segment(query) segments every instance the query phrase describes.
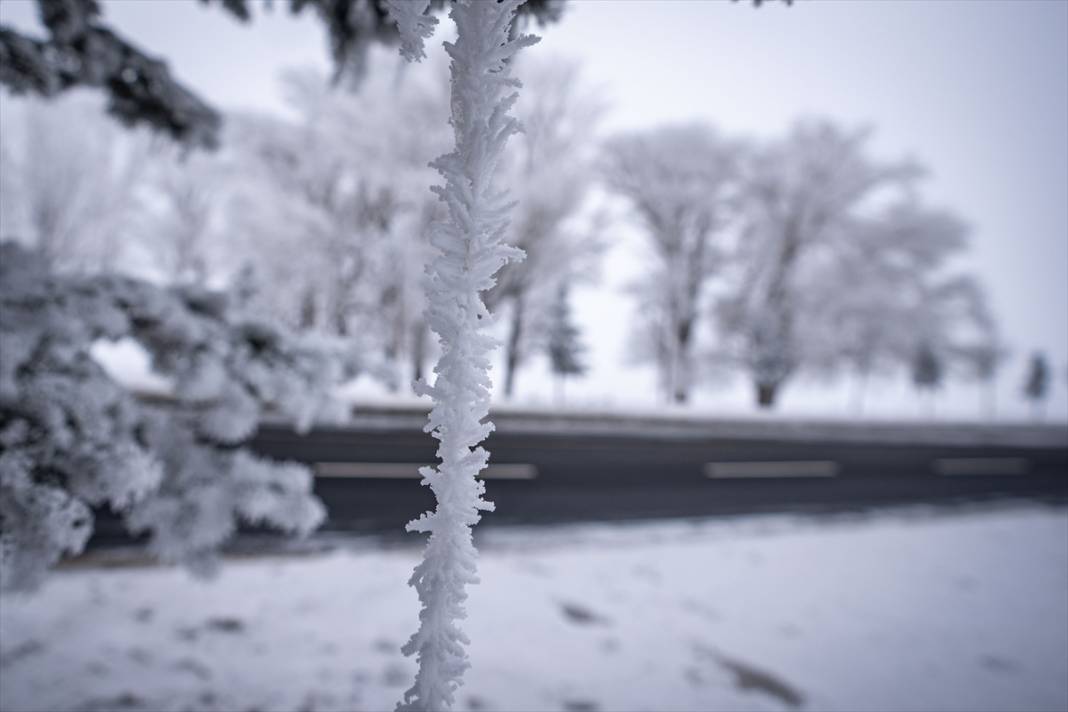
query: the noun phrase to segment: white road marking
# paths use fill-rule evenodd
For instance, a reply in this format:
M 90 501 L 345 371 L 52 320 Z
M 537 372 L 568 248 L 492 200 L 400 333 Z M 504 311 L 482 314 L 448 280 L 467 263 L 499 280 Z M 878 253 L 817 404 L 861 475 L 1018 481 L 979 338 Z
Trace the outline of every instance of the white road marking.
M 1006 457 L 1004 458 L 940 458 L 933 461 L 934 469 L 939 475 L 950 476 L 1018 475 L 1026 474 L 1030 466 L 1026 458 Z
M 825 478 L 838 476 L 839 465 L 835 461 L 815 460 L 816 461 L 712 462 L 706 463 L 704 469 L 706 477 L 714 479 L 779 478 Z
M 415 479 L 420 477 L 419 468 L 429 463 L 386 463 L 364 462 L 320 462 L 315 464 L 315 473 L 317 477 L 348 479 Z M 537 477 L 537 468 L 529 464 L 491 464 L 480 473 L 480 477 L 487 479 L 529 480 Z

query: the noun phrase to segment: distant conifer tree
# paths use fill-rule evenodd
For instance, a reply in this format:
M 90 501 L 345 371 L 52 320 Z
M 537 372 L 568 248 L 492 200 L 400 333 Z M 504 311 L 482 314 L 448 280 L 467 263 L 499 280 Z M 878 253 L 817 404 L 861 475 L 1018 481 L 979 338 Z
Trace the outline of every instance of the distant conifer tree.
M 567 377 L 583 375 L 588 368 L 581 358 L 586 348 L 581 342 L 580 331 L 573 321 L 569 297 L 568 285 L 564 284 L 559 287 L 551 309 L 547 344 L 546 346 L 552 372 L 557 379 L 558 399 L 562 399 L 564 382 Z
M 918 347 L 914 356 L 912 367 L 912 381 L 918 390 L 935 390 L 941 387 L 944 376 L 943 365 L 940 356 L 929 342 L 922 342 Z
M 1027 399 L 1032 401 L 1034 418 L 1039 419 L 1043 418 L 1045 401 L 1049 390 L 1049 366 L 1045 355 L 1041 352 L 1035 352 L 1030 358 L 1024 389 L 1024 394 Z
M 912 359 L 911 374 L 913 384 L 919 393 L 928 393 L 928 414 L 933 414 L 933 393 L 940 388 L 944 379 L 944 364 L 941 356 L 929 341 L 921 341 L 917 347 Z

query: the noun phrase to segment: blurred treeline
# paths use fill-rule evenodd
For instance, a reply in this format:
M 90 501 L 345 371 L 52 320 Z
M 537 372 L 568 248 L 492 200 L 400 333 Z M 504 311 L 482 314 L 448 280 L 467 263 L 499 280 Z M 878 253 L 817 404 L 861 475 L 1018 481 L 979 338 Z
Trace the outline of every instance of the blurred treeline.
M 773 406 L 787 382 L 801 374 L 855 379 L 858 401 L 869 378 L 895 375 L 911 379 L 918 389 L 937 389 L 948 377 L 975 379 L 991 388 L 1007 354 L 981 285 L 957 263 L 968 247 L 968 223 L 922 198 L 924 167 L 912 160 L 886 161 L 869 154 L 870 131 L 816 118 L 797 122 L 786 135 L 763 143 L 695 123 L 607 136 L 601 128 L 610 108 L 575 65 L 558 59 L 534 58 L 516 69 L 525 85 L 516 109 L 526 132 L 512 141 L 503 174 L 517 204 L 507 238 L 528 253 L 525 262 L 506 266 L 486 301 L 499 316 L 506 364 L 501 386 L 510 396 L 525 365 L 544 357 L 560 377 L 577 377 L 598 365 L 583 358 L 583 325 L 570 308 L 571 286 L 596 284 L 605 252 L 621 235 L 640 236 L 641 271 L 628 291 L 632 357 L 655 365 L 665 399 L 685 403 L 694 389 L 724 373 L 745 374 L 758 403 Z M 440 62 L 406 67 L 389 49 L 371 55 L 374 66 L 354 92 L 313 71 L 292 71 L 281 77 L 288 108 L 284 114 L 231 113 L 217 151 L 188 150 L 146 130 L 128 130 L 104 115 L 101 97 L 76 92 L 48 102 L 4 96 L 0 170 L 0 234 L 35 245 L 58 271 L 123 271 L 158 281 L 235 288 L 260 308 L 301 329 L 342 336 L 382 365 L 376 370 L 392 389 L 403 390 L 433 362 L 434 341 L 423 319 L 421 275 L 428 255 L 427 230 L 441 208 L 428 187 L 439 179 L 427 163 L 450 147 L 447 68 Z

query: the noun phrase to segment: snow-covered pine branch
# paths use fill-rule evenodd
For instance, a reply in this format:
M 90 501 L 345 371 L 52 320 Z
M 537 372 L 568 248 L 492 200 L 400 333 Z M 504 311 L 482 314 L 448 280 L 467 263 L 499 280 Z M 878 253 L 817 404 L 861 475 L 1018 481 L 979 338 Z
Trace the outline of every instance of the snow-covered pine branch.
M 502 244 L 510 206 L 505 192 L 494 187 L 494 175 L 507 139 L 520 128 L 509 112 L 517 98 L 518 81 L 511 77 L 510 60 L 519 49 L 538 41 L 534 36 L 509 37 L 514 15 L 522 0 L 495 2 L 457 0 L 449 12 L 457 27 L 457 40 L 444 46 L 451 59 L 452 117 L 456 149 L 432 163 L 445 179 L 445 185 L 431 188 L 447 207 L 447 218 L 432 227 L 430 242 L 435 251 L 427 272 L 428 322 L 439 338 L 442 351 L 433 385 L 419 384 L 418 390 L 433 397 L 434 404 L 426 429 L 438 439 L 439 466 L 422 468 L 423 484 L 431 486 L 439 505 L 408 525 L 408 530 L 430 533 L 424 558 L 410 579 L 422 602 L 419 628 L 402 650 L 407 655 L 416 655 L 419 667 L 414 684 L 405 694 L 399 710 L 438 710 L 451 708 L 455 692 L 469 663 L 463 647 L 468 641 L 457 622 L 465 616 L 466 584 L 477 582 L 476 555 L 470 529 L 493 504 L 481 499 L 486 488 L 476 475 L 487 465 L 489 453 L 479 445 L 494 428 L 486 419 L 489 408 L 489 357 L 497 343 L 483 330 L 491 318 L 480 294 L 494 285 L 494 275 L 506 262 L 522 258 L 522 251 Z M 419 56 L 423 39 L 410 34 L 421 25 L 410 21 L 401 24 L 407 56 Z
M 238 521 L 269 525 L 297 535 L 311 532 L 323 519 L 323 507 L 311 493 L 311 475 L 303 466 L 260 459 L 236 447 L 254 432 L 262 415 L 270 409 L 306 428 L 315 418 L 330 416 L 330 390 L 349 370 L 331 344 L 302 339 L 242 312 L 225 295 L 197 289 L 165 289 L 134 279 L 116 276 L 72 276 L 51 274 L 44 258 L 13 243 L 0 243 L 0 589 L 31 590 L 63 555 L 80 553 L 93 529 L 92 507 L 106 506 L 123 515 L 128 529 L 150 532 L 150 550 L 164 561 L 186 564 L 204 573 L 212 568 L 216 548 L 233 533 Z M 131 339 L 148 351 L 156 371 L 174 381 L 174 401 L 155 405 L 137 399 L 109 376 L 90 353 L 96 342 Z

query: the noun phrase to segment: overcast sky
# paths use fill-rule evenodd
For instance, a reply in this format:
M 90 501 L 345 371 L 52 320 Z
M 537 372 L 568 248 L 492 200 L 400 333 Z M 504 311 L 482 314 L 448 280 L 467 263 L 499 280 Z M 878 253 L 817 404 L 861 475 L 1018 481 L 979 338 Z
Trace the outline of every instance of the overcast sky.
M 565 55 L 583 62 L 588 79 L 604 88 L 612 103 L 608 129 L 642 127 L 668 121 L 706 120 L 731 133 L 753 136 L 780 135 L 798 116 L 823 115 L 848 123 L 869 123 L 878 130 L 872 147 L 880 157 L 915 156 L 932 170 L 924 194 L 964 216 L 973 227 L 973 252 L 966 262 L 985 282 L 1007 339 L 1017 353 L 1002 379 L 1006 397 L 1017 398 L 1024 354 L 1042 348 L 1052 357 L 1057 383 L 1057 413 L 1066 413 L 1064 374 L 1068 358 L 1068 3 L 1060 0 L 937 0 L 905 2 L 796 2 L 792 7 L 688 0 L 573 0 L 562 23 L 543 29 L 543 43 L 528 51 Z M 294 20 L 279 2 L 272 13 L 260 13 L 252 26 L 238 24 L 220 11 L 185 0 L 113 0 L 105 4 L 106 18 L 134 41 L 166 57 L 178 77 L 219 106 L 278 110 L 283 106 L 275 77 L 283 67 L 313 65 L 328 69 L 326 42 L 319 24 L 308 16 Z M 592 393 L 609 390 L 624 371 L 620 356 L 625 320 L 592 325 L 599 374 L 579 389 Z M 0 20 L 28 29 L 37 25 L 30 0 L 0 0 Z M 579 313 L 602 313 L 619 294 L 605 291 Z M 609 268 L 605 286 L 618 287 Z M 651 387 L 651 376 L 645 373 L 642 388 Z

